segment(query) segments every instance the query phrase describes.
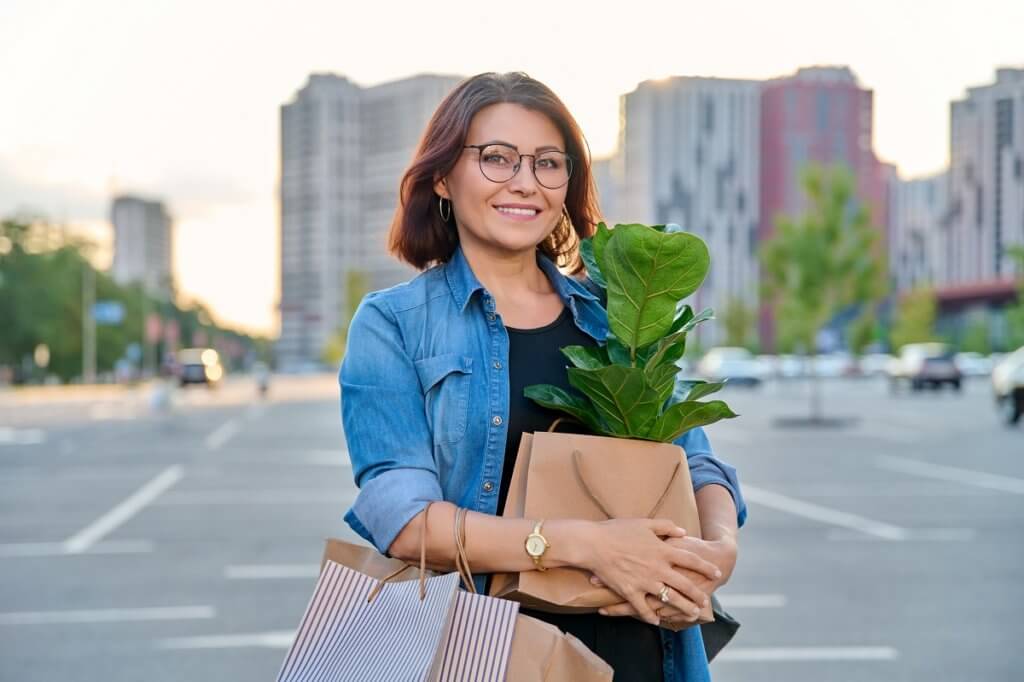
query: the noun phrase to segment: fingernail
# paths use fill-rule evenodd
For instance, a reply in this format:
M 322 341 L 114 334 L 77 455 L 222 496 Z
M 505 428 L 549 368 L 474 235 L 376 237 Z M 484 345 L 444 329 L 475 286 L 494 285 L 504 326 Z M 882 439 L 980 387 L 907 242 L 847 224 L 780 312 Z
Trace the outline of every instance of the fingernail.
M 716 569 L 715 573 L 715 577 L 716 579 L 721 577 L 722 575 L 721 571 L 717 569 Z
M 607 615 L 607 610 L 603 608 L 601 608 L 597 611 L 601 615 Z
M 703 607 L 707 607 L 709 604 L 709 600 L 706 598 L 705 598 L 702 603 Z

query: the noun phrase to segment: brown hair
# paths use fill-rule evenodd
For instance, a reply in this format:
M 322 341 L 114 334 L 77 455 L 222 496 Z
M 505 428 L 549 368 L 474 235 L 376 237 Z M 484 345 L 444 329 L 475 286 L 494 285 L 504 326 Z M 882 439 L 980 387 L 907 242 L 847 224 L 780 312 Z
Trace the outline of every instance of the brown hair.
M 567 267 L 573 275 L 585 269 L 578 255 L 579 240 L 592 235 L 600 214 L 591 170 L 589 148 L 577 123 L 562 101 L 545 85 L 521 72 L 480 74 L 464 80 L 441 102 L 428 124 L 413 160 L 401 181 L 399 203 L 390 230 L 388 244 L 391 253 L 421 270 L 450 259 L 458 244 L 458 236 L 453 219 L 442 221 L 434 188 L 435 180 L 449 175 L 462 153 L 472 118 L 481 109 L 497 103 L 514 103 L 547 116 L 556 126 L 565 140 L 566 148 L 574 163 L 565 201 L 569 222 L 563 219 L 538 248 L 559 266 Z

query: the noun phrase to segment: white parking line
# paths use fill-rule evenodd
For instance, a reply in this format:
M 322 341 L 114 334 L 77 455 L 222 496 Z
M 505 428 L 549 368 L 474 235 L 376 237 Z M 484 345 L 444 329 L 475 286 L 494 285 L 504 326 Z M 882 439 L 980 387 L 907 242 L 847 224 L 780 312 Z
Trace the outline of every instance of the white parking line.
M 0 445 L 31 445 L 44 443 L 46 439 L 46 435 L 44 431 L 40 429 L 17 429 L 10 427 L 0 427 Z
M 216 450 L 223 446 L 226 442 L 238 432 L 239 428 L 239 422 L 235 419 L 231 419 L 223 424 L 207 436 L 205 440 L 205 447 L 209 450 Z
M 210 606 L 188 606 L 186 607 L 170 607 L 118 609 L 21 612 L 0 613 L 0 625 L 34 625 L 104 623 L 154 621 L 211 619 L 216 617 L 215 609 Z
M 183 470 L 179 464 L 165 470 L 103 516 L 64 542 L 66 552 L 72 554 L 84 552 L 109 533 L 124 523 L 182 478 Z
M 729 609 L 738 608 L 748 609 L 753 608 L 781 608 L 786 606 L 787 602 L 785 595 L 779 594 L 741 594 L 715 593 L 725 607 Z
M 724 649 L 720 655 L 715 658 L 715 663 L 722 662 L 793 662 L 826 661 L 832 662 L 843 661 L 890 661 L 899 658 L 899 651 L 890 647 L 738 647 Z
M 1016 494 L 1024 494 L 1024 479 L 935 464 L 903 457 L 891 456 L 877 456 L 877 466 L 887 470 L 983 488 Z
M 225 567 L 225 579 L 267 579 L 316 578 L 319 574 L 319 566 L 315 564 L 285 564 L 281 565 L 234 565 Z
M 885 540 L 896 541 L 906 540 L 908 534 L 907 529 L 873 520 L 857 515 L 828 508 L 799 500 L 753 486 L 744 483 L 743 494 L 747 501 L 758 504 L 819 522 L 853 530 Z
M 65 542 L 55 543 L 14 543 L 0 544 L 0 558 L 61 556 L 71 554 Z M 151 553 L 155 547 L 151 541 L 112 541 L 97 543 L 88 548 L 88 552 L 73 552 L 77 554 L 101 555 L 106 554 L 128 554 Z
M 213 649 L 236 648 L 259 648 L 288 649 L 291 645 L 295 635 L 295 631 L 268 631 L 270 632 L 243 634 L 169 638 L 156 641 L 156 647 L 163 649 Z
M 351 501 L 351 496 L 341 492 L 330 492 L 318 493 L 301 490 L 275 490 L 261 491 L 227 490 L 200 490 L 194 491 L 170 493 L 155 504 L 160 506 L 241 505 L 274 505 L 343 504 Z

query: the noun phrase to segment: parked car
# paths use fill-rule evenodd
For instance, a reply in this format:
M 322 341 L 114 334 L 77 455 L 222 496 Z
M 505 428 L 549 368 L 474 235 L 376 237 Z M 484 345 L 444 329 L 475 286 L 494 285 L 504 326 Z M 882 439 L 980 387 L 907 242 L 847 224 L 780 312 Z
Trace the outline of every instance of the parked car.
M 901 348 L 899 356 L 890 366 L 890 380 L 892 389 L 896 391 L 901 383 L 908 383 L 913 391 L 919 391 L 926 387 L 937 389 L 948 383 L 957 391 L 961 390 L 962 374 L 955 362 L 953 352 L 946 344 L 934 342 L 907 344 Z
M 859 361 L 860 374 L 864 376 L 871 377 L 883 376 L 887 375 L 890 365 L 894 359 L 893 355 L 886 353 L 870 353 L 862 356 Z
M 741 347 L 715 347 L 708 351 L 698 363 L 697 368 L 698 373 L 709 381 L 717 381 L 728 380 L 730 384 L 738 384 L 750 386 L 759 386 L 762 380 L 758 363 L 749 350 Z
M 990 376 L 994 366 L 991 358 L 985 356 L 980 353 L 974 352 L 962 352 L 956 354 L 954 359 L 963 376 L 967 377 Z
M 218 352 L 212 348 L 187 348 L 179 351 L 177 357 L 177 368 L 179 384 L 183 386 L 193 383 L 204 384 L 211 387 L 217 386 L 224 374 Z
M 1017 424 L 1024 413 L 1024 346 L 1009 355 L 1004 357 L 993 369 L 991 377 L 996 404 L 1006 424 Z
M 853 375 L 856 370 L 856 364 L 850 353 L 838 351 L 836 352 L 821 354 L 817 355 L 809 365 L 809 371 L 814 372 L 817 376 L 825 378 L 835 378 Z

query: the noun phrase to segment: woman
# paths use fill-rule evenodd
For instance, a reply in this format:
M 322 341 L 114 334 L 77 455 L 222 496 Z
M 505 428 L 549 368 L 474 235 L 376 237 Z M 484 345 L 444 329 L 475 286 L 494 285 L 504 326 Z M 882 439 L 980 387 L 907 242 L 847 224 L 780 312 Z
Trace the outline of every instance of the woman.
M 585 141 L 571 114 L 547 87 L 523 74 L 482 74 L 464 81 L 442 102 L 427 127 L 419 149 L 401 184 L 401 203 L 390 231 L 390 251 L 423 272 L 408 282 L 365 296 L 352 321 L 340 377 L 343 424 L 359 495 L 344 519 L 383 554 L 417 561 L 424 506 L 434 499 L 427 537 L 427 564 L 438 570 L 454 570 L 452 527 L 457 506 L 468 508 L 466 549 L 481 592 L 488 574 L 570 565 L 585 569 L 624 599 L 601 615 L 532 614 L 572 632 L 612 665 L 618 680 L 709 680 L 699 627 L 674 632 L 658 627 L 660 620 L 691 624 L 711 593 L 728 579 L 736 559 L 736 531 L 746 514 L 733 468 L 715 459 L 703 430 L 693 429 L 675 442 L 686 448 L 705 540 L 686 537 L 667 520 L 618 519 L 601 522 L 566 520 L 511 519 L 500 516 L 522 432 L 547 429 L 557 415 L 522 397 L 523 386 L 544 382 L 568 387 L 562 345 L 599 343 L 607 336 L 607 316 L 596 297 L 579 281 L 558 271 L 560 264 L 579 274 L 578 240 L 593 233 L 598 212 Z M 544 537 L 540 557 L 526 553 L 525 538 L 536 532 Z

